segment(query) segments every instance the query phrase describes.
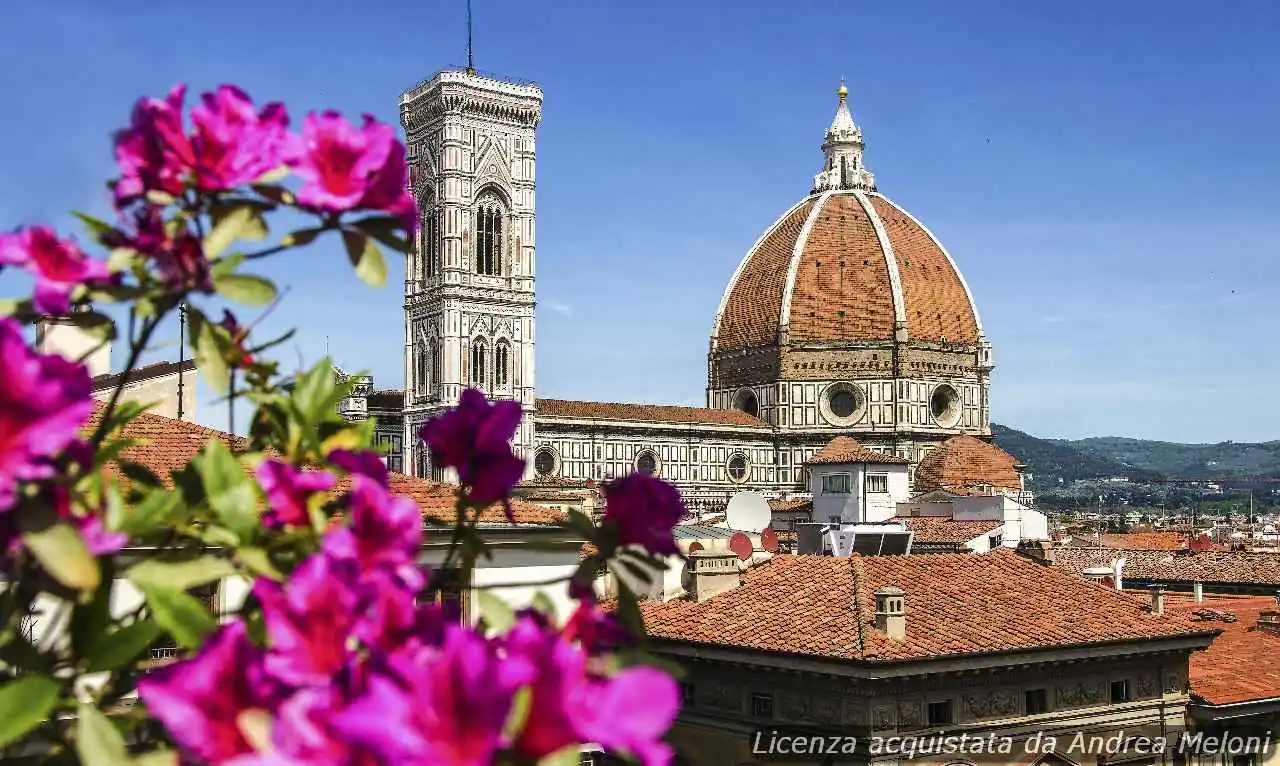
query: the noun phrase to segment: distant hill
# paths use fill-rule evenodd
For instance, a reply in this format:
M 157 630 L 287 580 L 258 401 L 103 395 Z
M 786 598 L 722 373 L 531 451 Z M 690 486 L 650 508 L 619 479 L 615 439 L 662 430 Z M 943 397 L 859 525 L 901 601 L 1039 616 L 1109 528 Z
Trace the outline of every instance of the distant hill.
M 1117 437 L 1096 437 L 1078 440 L 1044 439 L 1002 425 L 992 424 L 992 433 L 999 446 L 1027 463 L 1038 485 L 1062 479 L 1066 482 L 1124 476 L 1139 482 L 1171 477 L 1196 479 L 1235 476 L 1280 476 L 1280 441 L 1253 443 L 1186 444 Z

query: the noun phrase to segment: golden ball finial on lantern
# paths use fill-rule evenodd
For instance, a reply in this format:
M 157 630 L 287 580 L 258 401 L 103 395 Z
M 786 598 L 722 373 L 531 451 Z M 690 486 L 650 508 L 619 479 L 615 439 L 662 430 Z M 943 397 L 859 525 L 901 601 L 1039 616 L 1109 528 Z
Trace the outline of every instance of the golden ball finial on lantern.
M 848 94 L 848 90 L 845 84 L 842 79 L 840 86 L 837 91 L 838 96 L 841 101 L 845 100 Z

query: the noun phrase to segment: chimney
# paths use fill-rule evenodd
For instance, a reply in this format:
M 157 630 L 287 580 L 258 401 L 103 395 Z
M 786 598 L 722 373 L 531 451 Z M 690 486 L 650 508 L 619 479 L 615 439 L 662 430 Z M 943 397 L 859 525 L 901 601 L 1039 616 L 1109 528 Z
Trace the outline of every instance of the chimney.
M 1257 630 L 1280 636 L 1280 609 L 1268 609 L 1260 612 L 1258 616 L 1257 625 Z
M 1197 604 L 1203 602 L 1204 598 L 1204 584 L 1200 581 L 1193 582 L 1193 590 L 1194 600 Z
M 1114 573 L 1114 584 L 1117 591 L 1123 590 L 1123 583 L 1122 574 L 1126 561 L 1125 557 L 1122 557 L 1115 560 L 1112 565 Z
M 739 585 L 741 580 L 737 554 L 730 552 L 700 550 L 689 556 L 688 571 L 690 580 L 688 588 L 694 602 L 701 603 L 721 593 L 731 590 Z
M 1153 614 L 1160 615 L 1164 615 L 1165 597 L 1165 586 L 1156 585 L 1151 587 L 1151 594 L 1152 598 L 1150 610 Z
M 895 586 L 890 585 L 878 589 L 875 593 L 875 617 L 877 630 L 884 632 L 891 641 L 906 641 L 905 595 L 903 590 Z

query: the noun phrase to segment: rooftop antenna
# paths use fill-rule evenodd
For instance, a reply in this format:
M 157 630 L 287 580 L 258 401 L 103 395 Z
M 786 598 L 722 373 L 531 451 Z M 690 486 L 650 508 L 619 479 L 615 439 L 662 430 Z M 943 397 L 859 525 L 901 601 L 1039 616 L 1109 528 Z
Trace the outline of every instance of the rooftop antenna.
M 476 71 L 474 66 L 472 36 L 472 15 L 471 0 L 467 0 L 467 73 L 469 75 L 475 75 Z
M 329 338 L 327 335 L 324 337 L 325 357 L 329 357 L 330 353 L 329 344 Z

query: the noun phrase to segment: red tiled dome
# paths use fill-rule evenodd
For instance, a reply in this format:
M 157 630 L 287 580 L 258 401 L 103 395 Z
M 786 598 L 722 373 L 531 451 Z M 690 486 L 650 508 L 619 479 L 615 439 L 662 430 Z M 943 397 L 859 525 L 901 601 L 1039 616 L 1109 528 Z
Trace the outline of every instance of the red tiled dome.
M 870 190 L 842 189 L 811 194 L 782 216 L 747 254 L 729 284 L 712 334 L 713 350 L 726 350 L 797 343 L 834 343 L 863 341 L 914 340 L 976 344 L 981 334 L 979 318 L 965 281 L 943 247 L 919 221 L 879 193 Z

